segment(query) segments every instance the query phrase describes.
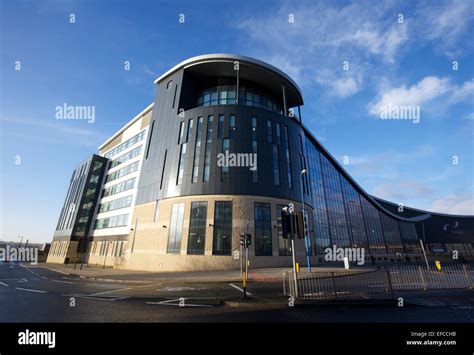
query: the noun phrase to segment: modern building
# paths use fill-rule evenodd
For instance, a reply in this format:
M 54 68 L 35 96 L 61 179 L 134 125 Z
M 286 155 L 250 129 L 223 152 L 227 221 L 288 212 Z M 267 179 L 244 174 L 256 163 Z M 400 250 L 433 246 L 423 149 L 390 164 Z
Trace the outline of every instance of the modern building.
M 474 216 L 455 216 L 417 210 L 372 197 L 359 186 L 304 125 L 300 113 L 303 96 L 297 84 L 281 70 L 253 58 L 226 54 L 212 54 L 190 58 L 180 63 L 155 80 L 156 95 L 153 103 L 99 147 L 99 153 L 75 169 L 54 237 L 48 262 L 61 262 L 83 259 L 90 264 L 111 265 L 118 268 L 161 271 L 231 269 L 240 267 L 240 234 L 251 233 L 253 241 L 249 253 L 251 267 L 288 266 L 292 264 L 291 242 L 281 236 L 281 210 L 291 202 L 298 211 L 304 203 L 311 264 L 325 263 L 324 250 L 331 246 L 364 248 L 366 259 L 372 262 L 422 261 L 422 244 L 429 256 L 441 254 L 448 258 L 454 249 L 462 259 L 474 257 Z M 297 239 L 295 245 L 296 258 L 303 266 L 306 262 L 305 240 Z

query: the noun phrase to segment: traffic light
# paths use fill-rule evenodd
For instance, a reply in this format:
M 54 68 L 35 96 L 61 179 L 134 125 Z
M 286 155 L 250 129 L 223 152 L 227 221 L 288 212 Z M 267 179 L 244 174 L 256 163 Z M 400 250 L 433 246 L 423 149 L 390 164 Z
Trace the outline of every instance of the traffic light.
M 298 211 L 296 215 L 295 216 L 296 223 L 295 223 L 297 227 L 296 228 L 296 232 L 298 236 L 298 239 L 303 239 L 305 236 L 305 224 L 302 211 Z
M 285 239 L 291 238 L 291 229 L 290 222 L 291 224 L 290 213 L 287 211 L 282 209 L 281 214 L 282 236 Z
M 244 234 L 241 234 L 240 237 L 240 245 L 243 246 L 245 245 L 245 238 Z
M 247 234 L 245 240 L 245 246 L 248 248 L 251 244 L 251 234 Z

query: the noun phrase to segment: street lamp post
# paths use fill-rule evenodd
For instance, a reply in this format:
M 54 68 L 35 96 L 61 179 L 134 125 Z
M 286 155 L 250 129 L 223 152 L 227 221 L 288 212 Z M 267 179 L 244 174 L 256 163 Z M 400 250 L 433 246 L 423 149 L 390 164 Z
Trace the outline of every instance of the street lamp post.
M 301 172 L 301 200 L 302 204 L 301 209 L 302 207 L 303 225 L 303 232 L 305 240 L 305 245 L 307 261 L 307 266 L 308 272 L 311 272 L 310 256 L 309 249 L 309 239 L 306 232 L 305 225 L 305 216 L 304 197 L 304 193 L 303 189 L 304 183 L 304 177 L 307 173 L 307 169 L 303 169 Z

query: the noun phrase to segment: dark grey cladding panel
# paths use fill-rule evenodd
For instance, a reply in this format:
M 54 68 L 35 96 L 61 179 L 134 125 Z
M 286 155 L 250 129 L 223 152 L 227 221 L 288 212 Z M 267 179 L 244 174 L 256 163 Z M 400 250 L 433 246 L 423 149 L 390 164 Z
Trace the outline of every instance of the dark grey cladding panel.
M 178 116 L 177 105 L 173 108 L 174 85 L 178 85 L 176 103 L 181 91 L 182 71 L 178 71 L 159 84 L 152 118 L 155 122 L 153 134 L 151 138 L 148 158 L 143 161 L 136 203 L 141 204 L 165 198 L 186 195 L 219 194 L 257 195 L 300 200 L 301 196 L 299 175 L 301 170 L 299 154 L 300 154 L 299 135 L 304 133 L 295 120 L 267 110 L 243 106 L 224 105 L 194 108 L 186 111 L 184 119 Z M 252 174 L 248 167 L 230 167 L 228 181 L 221 181 L 221 171 L 217 164 L 217 155 L 222 150 L 222 139 L 217 139 L 218 117 L 220 113 L 226 116 L 224 137 L 228 136 L 229 114 L 236 114 L 236 136 L 230 139 L 230 152 L 239 153 L 251 153 L 251 117 L 256 116 L 258 124 L 258 183 L 252 183 Z M 281 124 L 281 142 L 278 146 L 279 150 L 280 186 L 274 186 L 273 179 L 272 143 L 267 142 L 267 119 Z M 179 162 L 180 148 L 178 140 L 180 122 L 184 120 L 186 129 L 190 118 L 194 119 L 192 138 L 187 143 L 187 151 L 182 185 L 176 185 Z M 213 124 L 211 154 L 210 175 L 209 182 L 203 182 L 207 117 L 213 115 Z M 198 182 L 192 184 L 192 176 L 197 124 L 197 118 L 203 116 L 202 138 Z M 289 127 L 291 156 L 293 179 L 293 189 L 288 188 L 287 171 L 283 138 L 285 124 Z M 167 155 L 162 185 L 160 190 L 165 151 Z M 169 89 L 165 88 L 170 80 L 174 81 Z M 310 201 L 307 195 L 305 200 Z

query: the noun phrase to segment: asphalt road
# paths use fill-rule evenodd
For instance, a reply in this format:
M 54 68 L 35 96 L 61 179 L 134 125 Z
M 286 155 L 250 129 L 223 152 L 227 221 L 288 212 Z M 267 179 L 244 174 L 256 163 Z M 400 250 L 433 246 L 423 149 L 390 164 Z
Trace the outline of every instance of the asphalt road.
M 282 295 L 281 283 L 255 282 L 249 284 L 249 290 L 254 301 L 250 304 L 236 307 L 218 302 L 223 299 L 238 300 L 243 296 L 238 283 L 181 283 L 175 279 L 149 284 L 99 282 L 59 273 L 45 268 L 26 266 L 14 263 L 0 263 L 0 322 L 470 322 L 474 322 L 474 306 L 449 302 L 442 305 L 436 303 L 399 308 L 394 304 L 378 304 L 353 306 L 349 304 L 333 306 L 320 305 L 289 307 Z

